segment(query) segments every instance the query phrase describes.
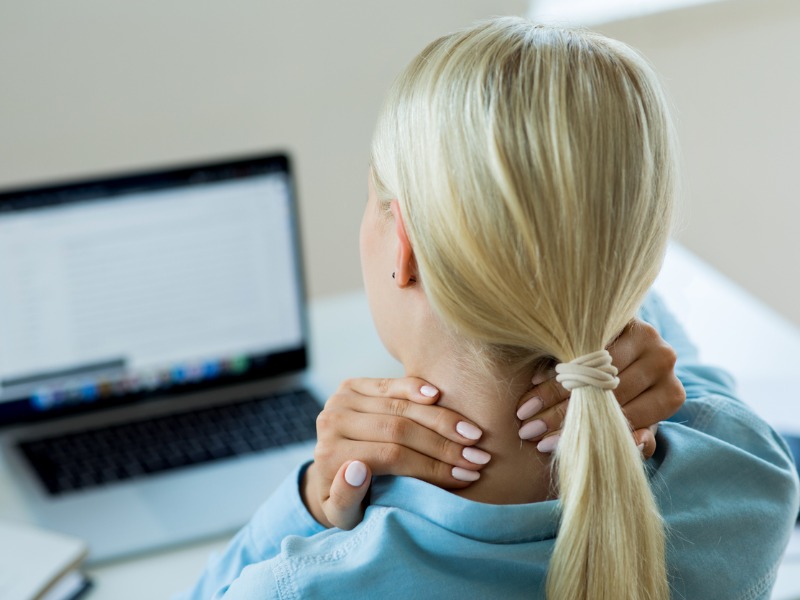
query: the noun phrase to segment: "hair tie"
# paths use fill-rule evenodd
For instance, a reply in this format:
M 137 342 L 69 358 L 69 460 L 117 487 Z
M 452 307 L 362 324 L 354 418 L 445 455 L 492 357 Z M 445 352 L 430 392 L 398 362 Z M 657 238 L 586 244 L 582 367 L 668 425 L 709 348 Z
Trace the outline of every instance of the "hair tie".
M 618 371 L 616 367 L 611 364 L 612 359 L 610 353 L 604 349 L 574 359 L 565 363 L 559 363 L 555 368 L 557 375 L 556 379 L 567 391 L 586 386 L 593 386 L 607 390 L 614 390 L 619 385 Z

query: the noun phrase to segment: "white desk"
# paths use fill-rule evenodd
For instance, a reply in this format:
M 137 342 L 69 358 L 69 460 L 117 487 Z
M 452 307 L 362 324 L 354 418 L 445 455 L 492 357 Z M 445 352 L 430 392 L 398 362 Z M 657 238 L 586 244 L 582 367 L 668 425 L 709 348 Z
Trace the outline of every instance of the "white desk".
M 672 309 L 679 314 L 706 361 L 725 366 L 737 375 L 743 398 L 752 402 L 757 410 L 779 427 L 800 432 L 800 410 L 786 411 L 796 403 L 784 401 L 782 397 L 788 387 L 779 380 L 795 369 L 794 361 L 800 354 L 800 335 L 795 327 L 681 248 L 675 247 L 671 251 L 657 286 Z M 314 302 L 311 307 L 312 359 L 316 379 L 321 390 L 332 390 L 347 376 L 394 376 L 402 374 L 400 368 L 384 350 L 374 332 L 363 292 L 355 292 Z M 188 587 L 200 573 L 210 553 L 224 548 L 226 539 L 220 539 L 91 568 L 88 572 L 96 585 L 86 600 L 131 600 L 167 598 L 174 592 Z M 800 540 L 795 542 L 781 567 L 773 600 L 800 600 Z M 0 463 L 0 515 L 21 514 L 20 499 L 11 487 L 7 473 Z

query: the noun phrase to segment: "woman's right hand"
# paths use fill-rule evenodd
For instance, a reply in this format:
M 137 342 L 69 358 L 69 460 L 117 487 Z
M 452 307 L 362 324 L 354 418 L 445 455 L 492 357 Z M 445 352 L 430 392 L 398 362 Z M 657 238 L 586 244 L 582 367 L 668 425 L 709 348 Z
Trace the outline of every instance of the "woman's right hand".
M 406 377 L 397 379 L 353 379 L 343 382 L 335 394 L 329 398 L 317 419 L 317 443 L 314 454 L 314 460 L 305 473 L 301 488 L 304 503 L 316 520 L 327 527 L 352 528 L 364 517 L 362 504 L 368 490 L 372 475 L 397 475 L 414 477 L 447 489 L 465 488 L 480 477 L 479 471 L 490 459 L 490 455 L 474 447 L 483 433 L 476 425 L 451 410 L 435 405 L 439 397 L 439 390 L 420 378 Z

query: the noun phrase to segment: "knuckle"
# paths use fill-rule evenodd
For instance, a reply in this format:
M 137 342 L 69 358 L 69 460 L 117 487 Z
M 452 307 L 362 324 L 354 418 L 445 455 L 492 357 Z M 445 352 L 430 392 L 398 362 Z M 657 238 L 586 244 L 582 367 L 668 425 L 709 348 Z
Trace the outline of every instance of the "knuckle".
M 343 511 L 349 507 L 351 503 L 350 498 L 339 490 L 335 486 L 330 490 L 329 504 L 338 511 Z M 330 514 L 328 518 L 331 518 Z
M 333 455 L 333 450 L 331 446 L 327 444 L 323 443 L 317 443 L 313 453 L 315 462 L 319 463 L 324 465 L 329 462 Z
M 686 391 L 683 385 L 677 377 L 673 374 L 672 381 L 674 392 L 673 397 L 673 404 L 678 407 L 684 404 L 686 400 L 687 396 Z
M 433 424 L 435 431 L 450 431 L 451 429 L 455 429 L 455 425 L 451 423 L 451 416 L 447 411 L 443 410 L 437 410 L 434 415 Z
M 386 378 L 380 378 L 377 382 L 377 387 L 380 394 L 384 395 L 388 393 L 390 386 L 390 379 Z
M 668 368 L 671 370 L 674 368 L 677 362 L 677 354 L 673 347 L 666 343 L 663 344 L 662 351 L 663 359 Z
M 390 401 L 388 406 L 390 414 L 394 416 L 401 417 L 405 415 L 407 408 L 407 404 L 404 400 L 397 398 L 392 398 Z
M 328 409 L 325 409 L 319 413 L 316 418 L 316 427 L 318 434 L 324 431 L 333 427 L 335 420 L 334 412 Z
M 394 418 L 386 421 L 383 425 L 386 434 L 389 439 L 393 441 L 401 441 L 405 440 L 409 432 L 409 422 L 401 418 Z
M 562 397 L 563 396 L 568 393 L 554 377 L 546 382 L 547 398 L 541 398 L 545 404 L 548 402 L 555 403 L 559 402 Z
M 671 372 L 673 368 L 676 357 L 670 346 L 660 345 L 651 355 L 652 365 L 656 368 L 666 372 Z
M 325 404 L 324 408 L 334 408 L 344 403 L 347 396 L 347 390 L 341 388 L 332 394 L 328 399 Z
M 452 481 L 452 468 L 451 466 L 441 462 L 431 461 L 428 467 L 430 481 L 433 483 L 442 483 Z
M 354 380 L 355 379 L 349 378 L 342 381 L 338 387 L 337 392 L 344 392 L 353 388 Z
M 316 418 L 316 422 L 318 426 L 323 425 L 328 423 L 330 418 L 330 409 L 326 408 L 319 412 Z
M 439 457 L 445 458 L 448 460 L 452 460 L 457 457 L 460 458 L 460 452 L 458 452 L 457 445 L 445 438 L 438 438 L 435 444 L 435 451 Z
M 567 402 L 561 402 L 553 407 L 553 415 L 555 419 L 559 422 L 563 422 L 566 417 L 567 409 Z
M 649 323 L 645 321 L 637 321 L 637 326 L 639 333 L 646 341 L 651 342 L 655 340 L 660 340 L 661 337 L 657 329 Z
M 382 447 L 379 452 L 379 459 L 382 464 L 386 466 L 393 466 L 399 464 L 402 457 L 402 450 L 399 446 L 392 444 L 387 444 Z

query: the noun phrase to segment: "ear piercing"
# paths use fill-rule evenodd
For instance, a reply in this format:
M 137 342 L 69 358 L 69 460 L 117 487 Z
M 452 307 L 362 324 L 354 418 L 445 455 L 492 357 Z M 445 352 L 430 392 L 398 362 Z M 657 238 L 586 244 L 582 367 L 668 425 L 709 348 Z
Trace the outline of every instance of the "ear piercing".
M 416 278 L 412 277 L 410 278 L 410 282 L 415 283 L 417 282 Z M 393 272 L 392 274 L 392 278 L 395 279 L 396 272 Z

